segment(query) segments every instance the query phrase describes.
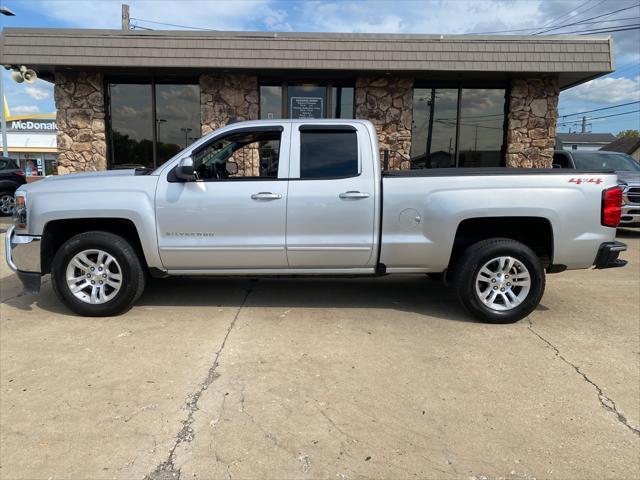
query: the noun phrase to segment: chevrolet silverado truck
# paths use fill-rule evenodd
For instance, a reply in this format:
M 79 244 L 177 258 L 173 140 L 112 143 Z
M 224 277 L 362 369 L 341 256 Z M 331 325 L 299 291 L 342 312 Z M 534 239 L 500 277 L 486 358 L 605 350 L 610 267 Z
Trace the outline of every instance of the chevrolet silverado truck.
M 554 153 L 553 164 L 555 168 L 584 169 L 607 169 L 614 170 L 623 189 L 622 211 L 619 227 L 640 228 L 640 164 L 629 155 L 620 152 L 598 151 L 558 151 Z
M 123 170 L 56 176 L 20 188 L 16 194 L 15 225 L 7 232 L 6 257 L 28 291 L 38 291 L 42 275 L 51 274 L 52 286 L 60 300 L 77 314 L 88 316 L 114 315 L 127 311 L 143 292 L 148 276 L 240 275 L 251 276 L 281 275 L 380 276 L 390 274 L 439 274 L 455 289 L 462 304 L 480 320 L 495 323 L 511 323 L 528 315 L 540 302 L 545 286 L 545 274 L 575 269 L 619 267 L 627 263 L 617 257 L 627 246 L 615 241 L 622 195 L 614 172 L 496 168 L 462 169 L 431 169 L 381 172 L 379 147 L 374 126 L 365 120 L 274 120 L 233 123 L 207 135 L 153 171 Z

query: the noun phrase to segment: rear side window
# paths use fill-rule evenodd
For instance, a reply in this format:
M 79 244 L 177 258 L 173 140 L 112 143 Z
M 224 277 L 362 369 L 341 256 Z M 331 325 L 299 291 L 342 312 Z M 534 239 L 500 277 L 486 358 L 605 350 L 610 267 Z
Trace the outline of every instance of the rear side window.
M 353 131 L 337 131 L 323 130 L 321 131 L 305 131 L 300 133 L 301 150 L 300 155 L 300 178 L 306 179 L 315 178 L 330 178 L 358 176 L 357 132 Z

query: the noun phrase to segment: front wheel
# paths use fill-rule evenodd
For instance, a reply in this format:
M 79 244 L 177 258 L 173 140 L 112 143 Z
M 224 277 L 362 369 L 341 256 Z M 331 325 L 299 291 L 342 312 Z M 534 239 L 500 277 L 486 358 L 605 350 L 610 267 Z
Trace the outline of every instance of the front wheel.
M 65 242 L 55 255 L 51 268 L 52 286 L 59 299 L 69 308 L 76 313 L 85 316 L 108 316 L 120 314 L 128 310 L 142 293 L 145 285 L 145 274 L 137 253 L 133 247 L 124 238 L 108 232 L 92 231 L 77 235 Z
M 538 305 L 544 292 L 545 284 L 545 276 L 543 267 L 539 259 L 533 251 L 525 245 L 514 240 L 498 238 L 481 241 L 471 246 L 465 252 L 458 263 L 455 274 L 455 286 L 459 300 L 472 314 L 482 321 L 489 323 L 503 324 L 516 322 L 530 314 Z

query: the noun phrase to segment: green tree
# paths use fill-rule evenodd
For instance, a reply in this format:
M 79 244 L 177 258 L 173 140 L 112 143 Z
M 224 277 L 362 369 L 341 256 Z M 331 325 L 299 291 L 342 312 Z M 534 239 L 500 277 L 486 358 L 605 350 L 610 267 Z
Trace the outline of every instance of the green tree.
M 617 138 L 625 138 L 629 137 L 636 138 L 640 137 L 640 132 L 637 130 L 629 129 L 631 130 L 626 130 L 622 131 L 617 134 Z

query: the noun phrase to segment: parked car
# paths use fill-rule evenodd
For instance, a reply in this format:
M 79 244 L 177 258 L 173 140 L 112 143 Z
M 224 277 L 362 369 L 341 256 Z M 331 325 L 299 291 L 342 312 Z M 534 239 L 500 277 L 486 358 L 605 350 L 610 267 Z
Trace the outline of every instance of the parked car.
M 621 220 L 619 226 L 623 227 L 640 228 L 640 164 L 632 157 L 624 153 L 604 151 L 556 151 L 554 155 L 554 167 L 558 168 L 581 169 L 610 169 L 615 171 L 618 175 L 619 180 L 623 186 L 623 199 Z
M 19 167 L 16 160 L 2 156 L 0 158 L 0 216 L 7 216 L 12 215 L 15 206 L 14 193 L 18 187 L 26 183 L 25 174 Z
M 7 259 L 28 290 L 39 290 L 41 276 L 50 272 L 54 290 L 61 301 L 80 315 L 103 316 L 124 313 L 143 293 L 147 272 L 155 277 L 194 275 L 367 275 L 444 273 L 464 306 L 481 320 L 496 323 L 511 323 L 528 315 L 539 303 L 545 287 L 545 274 L 571 269 L 622 267 L 626 262 L 617 257 L 627 246 L 615 240 L 622 195 L 613 170 L 461 169 L 450 168 L 380 172 L 379 148 L 374 125 L 364 120 L 265 120 L 235 123 L 210 133 L 152 172 L 131 169 L 50 177 L 18 189 L 15 226 L 7 233 Z

